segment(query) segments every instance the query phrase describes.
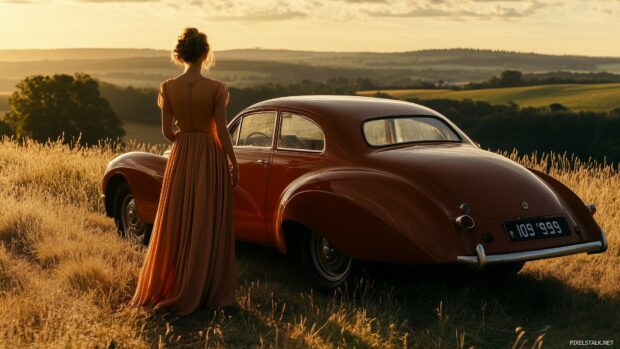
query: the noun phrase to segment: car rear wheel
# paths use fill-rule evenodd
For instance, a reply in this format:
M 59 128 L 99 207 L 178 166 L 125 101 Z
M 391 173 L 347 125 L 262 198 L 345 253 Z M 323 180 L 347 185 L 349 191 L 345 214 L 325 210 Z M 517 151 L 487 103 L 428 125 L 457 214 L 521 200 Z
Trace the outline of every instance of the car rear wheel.
M 301 257 L 304 268 L 307 274 L 315 285 L 319 288 L 326 291 L 334 290 L 344 284 L 350 275 L 353 265 L 353 259 L 343 254 L 332 246 L 327 239 L 314 232 L 309 232 L 303 237 L 301 247 Z
M 152 228 L 152 225 L 145 222 L 138 217 L 135 199 L 127 183 L 123 181 L 117 187 L 114 198 L 114 216 L 117 229 L 120 236 L 127 238 L 137 244 L 144 245 L 148 245 Z

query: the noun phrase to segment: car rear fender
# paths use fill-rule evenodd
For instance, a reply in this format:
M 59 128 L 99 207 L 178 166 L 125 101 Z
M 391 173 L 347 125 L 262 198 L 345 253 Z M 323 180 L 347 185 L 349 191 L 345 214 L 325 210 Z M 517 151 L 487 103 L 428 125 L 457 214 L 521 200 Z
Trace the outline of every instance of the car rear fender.
M 565 185 L 551 176 L 539 170 L 529 168 L 527 169 L 535 174 L 549 185 L 563 201 L 564 205 L 573 217 L 581 229 L 581 234 L 583 238 L 584 242 L 597 241 L 603 239 L 603 233 L 594 218 L 592 213 L 588 209 L 584 202 L 570 189 Z
M 360 169 L 342 169 L 310 174 L 300 178 L 292 183 L 282 194 L 278 211 L 276 215 L 276 241 L 280 250 L 286 253 L 286 246 L 281 224 L 288 221 L 300 224 L 328 239 L 333 246 L 350 256 L 361 259 L 392 262 L 406 262 L 429 263 L 454 260 L 458 254 L 468 249 L 470 241 L 467 235 L 455 230 L 454 224 L 449 220 L 442 203 L 427 195 L 428 190 L 421 190 L 404 178 L 374 170 Z

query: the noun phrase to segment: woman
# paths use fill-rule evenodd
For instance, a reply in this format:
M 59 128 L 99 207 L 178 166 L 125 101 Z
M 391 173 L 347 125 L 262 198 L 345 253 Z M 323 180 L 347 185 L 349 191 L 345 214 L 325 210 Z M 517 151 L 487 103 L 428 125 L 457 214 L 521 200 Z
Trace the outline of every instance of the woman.
M 230 137 L 226 127 L 226 107 L 229 97 L 227 86 L 222 82 L 203 76 L 201 72 L 204 66 L 210 66 L 213 61 L 206 35 L 193 28 L 186 28 L 180 36 L 173 52 L 173 59 L 186 67 L 184 73 L 161 84 L 158 103 L 161 109 L 163 134 L 173 144 L 165 170 L 157 212 L 150 242 L 131 304 L 146 307 L 152 310 L 170 308 L 181 314 L 188 314 L 202 306 L 209 308 L 236 308 L 235 296 L 236 282 L 235 241 L 233 232 L 232 201 L 232 187 L 238 182 L 238 168 Z M 173 132 L 173 122 L 180 130 Z

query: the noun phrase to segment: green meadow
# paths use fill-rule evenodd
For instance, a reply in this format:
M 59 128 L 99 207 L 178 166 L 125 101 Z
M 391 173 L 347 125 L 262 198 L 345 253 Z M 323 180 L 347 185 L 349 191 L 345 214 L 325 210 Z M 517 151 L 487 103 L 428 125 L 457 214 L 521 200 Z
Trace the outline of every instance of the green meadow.
M 543 85 L 519 87 L 470 90 L 456 91 L 440 89 L 420 89 L 368 91 L 359 91 L 358 95 L 371 96 L 378 92 L 385 93 L 399 99 L 417 98 L 422 99 L 451 99 L 462 100 L 467 99 L 483 101 L 495 104 L 506 104 L 512 102 L 524 107 L 538 107 L 547 106 L 553 103 L 559 103 L 575 111 L 605 111 L 620 107 L 620 83 L 611 83 L 607 84 L 569 84 Z

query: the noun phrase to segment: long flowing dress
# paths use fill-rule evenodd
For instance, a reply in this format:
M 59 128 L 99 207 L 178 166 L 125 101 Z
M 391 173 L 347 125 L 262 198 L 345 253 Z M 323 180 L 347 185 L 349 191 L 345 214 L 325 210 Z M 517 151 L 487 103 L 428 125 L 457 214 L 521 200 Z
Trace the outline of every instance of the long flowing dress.
M 221 113 L 225 114 L 229 96 L 226 84 L 217 80 L 204 78 L 191 83 L 170 79 L 161 84 L 158 105 L 172 114 L 180 133 L 173 142 L 163 177 L 160 197 L 149 246 L 139 276 L 135 293 L 130 303 L 156 310 L 162 308 L 171 308 L 180 314 L 188 314 L 200 307 L 213 308 L 235 305 L 235 292 L 237 285 L 237 272 L 232 215 L 232 188 L 227 158 L 216 132 L 215 118 Z

